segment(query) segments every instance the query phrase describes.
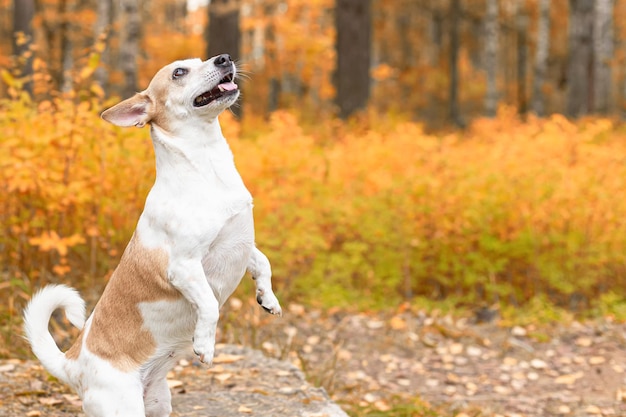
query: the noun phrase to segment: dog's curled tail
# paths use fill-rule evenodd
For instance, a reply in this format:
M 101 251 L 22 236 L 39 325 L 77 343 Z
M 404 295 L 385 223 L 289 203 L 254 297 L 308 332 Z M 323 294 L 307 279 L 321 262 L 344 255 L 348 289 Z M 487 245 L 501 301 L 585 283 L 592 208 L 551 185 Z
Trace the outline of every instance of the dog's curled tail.
M 63 308 L 70 323 L 79 329 L 83 328 L 85 321 L 85 303 L 76 290 L 64 285 L 50 285 L 43 288 L 33 296 L 24 312 L 24 328 L 26 337 L 30 343 L 33 352 L 50 373 L 63 381 L 68 382 L 68 377 L 66 368 L 67 360 L 64 354 L 58 347 L 48 329 L 48 325 L 52 314 L 57 308 Z

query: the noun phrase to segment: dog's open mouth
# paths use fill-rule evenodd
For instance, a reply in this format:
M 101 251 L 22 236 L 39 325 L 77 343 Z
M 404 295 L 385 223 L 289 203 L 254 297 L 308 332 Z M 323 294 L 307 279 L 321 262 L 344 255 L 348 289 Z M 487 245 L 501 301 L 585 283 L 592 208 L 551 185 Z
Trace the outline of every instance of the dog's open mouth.
M 194 107 L 202 107 L 207 105 L 216 99 L 222 97 L 234 94 L 237 92 L 238 88 L 237 84 L 234 83 L 234 73 L 227 73 L 219 82 L 217 86 L 210 90 L 200 95 L 195 98 L 193 103 Z

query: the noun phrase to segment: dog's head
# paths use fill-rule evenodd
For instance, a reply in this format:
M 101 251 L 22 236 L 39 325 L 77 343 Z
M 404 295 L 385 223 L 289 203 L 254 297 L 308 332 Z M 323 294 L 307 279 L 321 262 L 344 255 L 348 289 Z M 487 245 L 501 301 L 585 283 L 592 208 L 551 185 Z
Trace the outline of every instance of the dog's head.
M 238 87 L 234 82 L 236 74 L 236 68 L 229 55 L 223 54 L 204 61 L 197 59 L 175 61 L 159 70 L 150 83 L 147 89 L 102 112 L 102 118 L 118 126 L 133 126 L 142 127 L 149 122 L 167 131 L 175 131 L 180 124 L 192 122 L 196 119 L 203 120 L 213 120 L 225 109 L 234 104 L 239 95 Z

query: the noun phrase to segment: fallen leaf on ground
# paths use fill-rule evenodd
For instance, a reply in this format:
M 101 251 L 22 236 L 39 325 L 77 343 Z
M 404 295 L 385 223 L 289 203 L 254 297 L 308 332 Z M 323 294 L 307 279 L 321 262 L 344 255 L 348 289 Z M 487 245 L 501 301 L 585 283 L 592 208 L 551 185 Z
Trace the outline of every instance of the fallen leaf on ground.
M 589 364 L 592 365 L 598 365 L 603 363 L 607 360 L 604 357 L 600 356 L 591 356 L 593 357 L 589 358 Z
M 0 366 L 0 373 L 9 372 L 14 371 L 16 366 L 13 364 L 8 364 Z
M 169 388 L 171 389 L 180 387 L 183 385 L 182 381 L 169 379 L 168 378 L 167 383 Z
M 224 383 L 224 382 L 232 377 L 232 374 L 230 373 L 222 373 L 224 374 L 219 374 L 215 376 L 216 379 L 221 382 Z
M 43 398 L 40 398 L 39 401 L 42 405 L 51 406 L 55 406 L 63 403 L 63 401 L 61 399 L 53 397 L 47 397 Z
M 213 359 L 213 363 L 216 364 L 224 364 L 233 363 L 239 361 L 244 357 L 240 355 L 220 354 L 222 355 L 217 356 Z
M 406 321 L 402 318 L 398 316 L 395 316 L 390 319 L 389 324 L 392 329 L 397 330 L 403 330 L 407 328 L 407 326 Z M 383 411 L 385 410 L 380 410 Z
M 562 375 L 560 376 L 555 378 L 554 382 L 557 384 L 565 384 L 569 385 L 575 383 L 576 381 L 584 376 L 583 372 L 580 371 L 575 373 Z

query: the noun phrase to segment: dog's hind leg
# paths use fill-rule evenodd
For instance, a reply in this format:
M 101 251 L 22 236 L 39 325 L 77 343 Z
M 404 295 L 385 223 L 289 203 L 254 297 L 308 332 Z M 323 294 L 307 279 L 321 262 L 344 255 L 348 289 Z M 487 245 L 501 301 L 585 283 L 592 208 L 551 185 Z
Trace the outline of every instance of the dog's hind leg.
M 136 417 L 146 417 L 143 398 L 143 388 L 139 381 L 127 374 L 124 378 L 117 378 L 106 381 L 97 381 L 101 383 L 92 384 L 84 393 L 83 398 L 83 408 L 87 417 L 109 417 L 113 416 Z
M 256 289 L 256 301 L 268 312 L 277 315 L 282 315 L 282 310 L 278 300 L 272 290 L 271 277 L 272 273 L 270 263 L 266 256 L 261 251 L 254 247 L 247 269 L 250 273 L 255 281 Z
M 169 417 L 172 410 L 171 403 L 171 395 L 166 378 L 162 378 L 153 382 L 146 390 L 144 402 L 145 406 L 145 413 L 146 417 Z

